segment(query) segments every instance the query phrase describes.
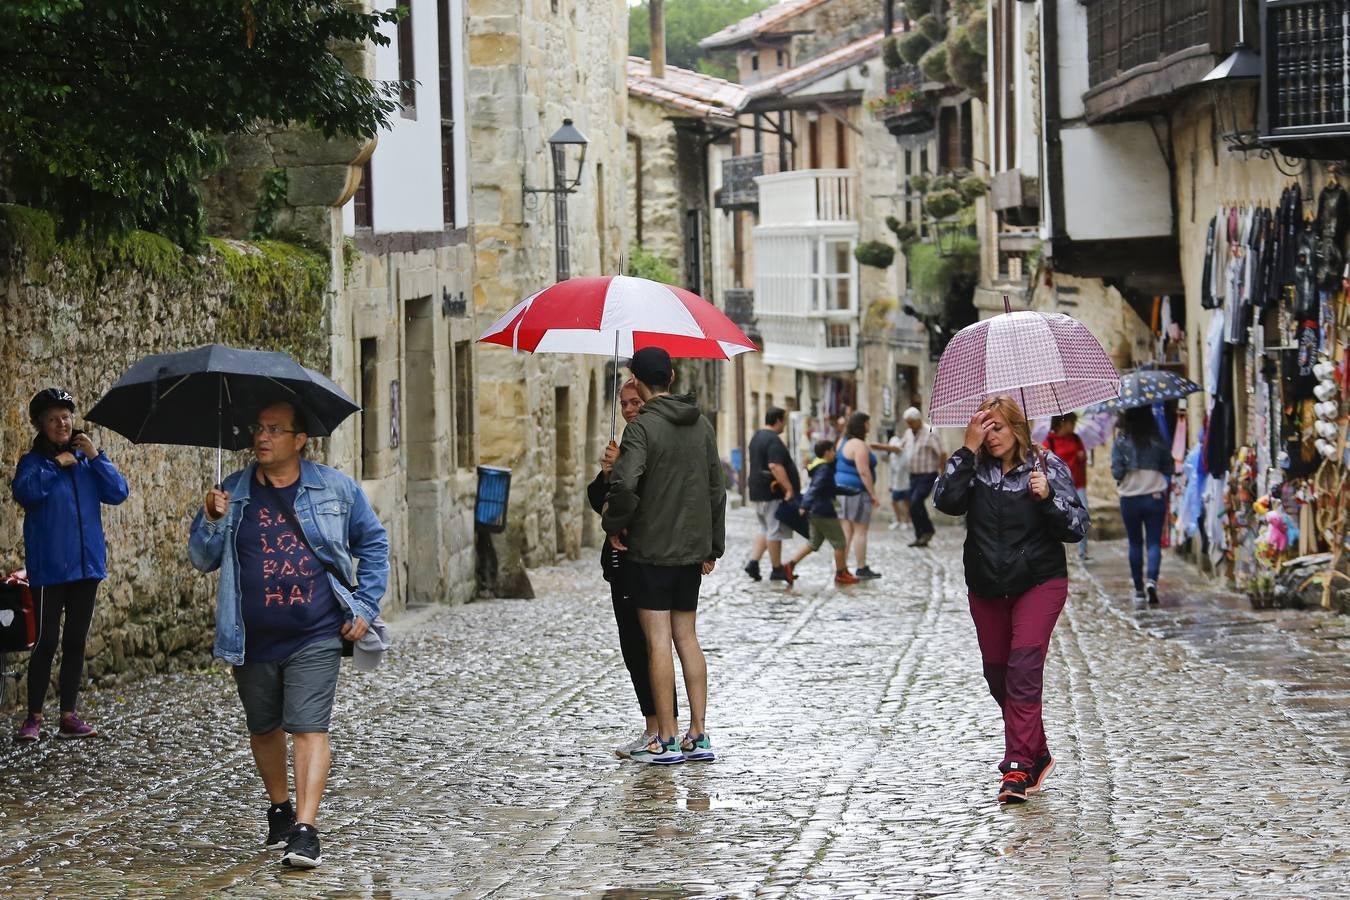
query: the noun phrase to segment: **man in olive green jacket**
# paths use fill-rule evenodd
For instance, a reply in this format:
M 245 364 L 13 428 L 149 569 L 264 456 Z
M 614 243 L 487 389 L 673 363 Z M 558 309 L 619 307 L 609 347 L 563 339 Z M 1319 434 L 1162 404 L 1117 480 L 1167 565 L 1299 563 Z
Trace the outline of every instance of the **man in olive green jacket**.
M 675 373 L 668 353 L 658 348 L 645 348 L 636 352 L 629 366 L 644 404 L 640 415 L 625 428 L 620 454 L 614 465 L 601 521 L 612 546 L 628 552 L 631 594 L 647 639 L 659 735 L 643 750 L 631 753 L 634 761 L 662 764 L 711 760 L 715 757 L 705 727 L 707 684 L 706 663 L 696 633 L 697 600 L 702 576 L 710 574 L 724 549 L 726 489 L 713 429 L 696 407 L 693 395 L 670 395 Z M 674 685 L 672 643 L 680 658 L 690 707 L 690 727 L 682 740 L 678 737 L 673 703 Z

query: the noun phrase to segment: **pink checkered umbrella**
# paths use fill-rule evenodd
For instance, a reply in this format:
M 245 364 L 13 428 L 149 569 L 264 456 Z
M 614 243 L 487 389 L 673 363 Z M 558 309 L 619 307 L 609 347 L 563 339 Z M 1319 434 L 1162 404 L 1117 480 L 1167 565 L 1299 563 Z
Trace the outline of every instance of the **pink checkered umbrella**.
M 1098 341 L 1083 324 L 1066 315 L 1025 311 L 1008 312 L 966 327 L 951 339 L 939 362 L 930 404 L 930 421 L 937 426 L 965 426 L 984 399 L 996 395 L 1008 395 L 1019 401 L 1028 419 L 1060 414 L 1120 395 L 1120 377 Z

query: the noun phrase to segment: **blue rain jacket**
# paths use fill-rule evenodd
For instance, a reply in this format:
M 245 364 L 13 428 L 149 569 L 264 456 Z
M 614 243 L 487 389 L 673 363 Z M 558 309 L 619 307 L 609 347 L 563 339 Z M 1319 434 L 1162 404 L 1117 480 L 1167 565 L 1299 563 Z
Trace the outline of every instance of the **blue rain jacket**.
M 73 451 L 78 463 L 64 469 L 53 457 L 34 448 L 20 459 L 12 486 L 13 498 L 25 509 L 24 534 L 27 575 L 33 588 L 90 579 L 103 580 L 106 576 L 106 545 L 101 516 L 101 504 L 118 505 L 127 498 L 129 491 L 126 480 L 103 452 L 91 459 L 79 451 Z

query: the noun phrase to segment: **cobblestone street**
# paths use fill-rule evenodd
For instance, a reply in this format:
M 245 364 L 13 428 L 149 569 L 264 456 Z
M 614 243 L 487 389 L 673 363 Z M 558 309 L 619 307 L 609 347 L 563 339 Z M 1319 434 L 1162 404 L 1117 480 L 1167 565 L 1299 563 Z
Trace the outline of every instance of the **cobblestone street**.
M 334 769 L 321 818 L 325 863 L 313 873 L 287 871 L 261 845 L 264 805 L 229 675 L 222 669 L 168 676 L 89 695 L 85 708 L 106 739 L 0 747 L 0 879 L 8 896 L 436 896 L 1148 896 L 1331 896 L 1350 883 L 1350 686 L 1346 621 L 1313 613 L 1255 614 L 1167 556 L 1162 609 L 1133 610 L 1125 591 L 1122 545 L 1098 544 L 1088 572 L 1071 565 L 1072 593 L 1056 633 L 1046 673 L 1046 727 L 1059 764 L 1045 791 L 1020 808 L 995 803 L 1002 735 L 996 706 L 986 693 L 964 592 L 958 529 L 943 529 L 927 551 L 906 548 L 908 533 L 877 526 L 871 556 L 883 580 L 836 591 L 824 553 L 807 559 L 795 590 L 749 582 L 739 568 L 747 542 L 731 539 L 727 561 L 705 584 L 699 623 L 710 667 L 709 728 L 720 759 L 709 765 L 646 767 L 616 760 L 610 751 L 640 722 L 619 654 L 608 596 L 592 558 L 532 574 L 539 600 L 485 602 L 412 614 L 398 622 L 396 650 L 372 676 L 344 670 L 334 728 Z M 750 517 L 738 510 L 729 527 L 746 535 Z

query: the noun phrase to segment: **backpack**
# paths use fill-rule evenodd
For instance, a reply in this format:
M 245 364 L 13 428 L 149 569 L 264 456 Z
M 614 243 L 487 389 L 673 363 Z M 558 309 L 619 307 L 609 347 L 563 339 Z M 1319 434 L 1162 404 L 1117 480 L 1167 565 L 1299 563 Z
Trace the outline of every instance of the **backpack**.
M 33 601 L 25 570 L 19 570 L 10 574 L 0 585 L 0 652 L 12 652 L 31 651 L 37 640 L 37 625 Z

